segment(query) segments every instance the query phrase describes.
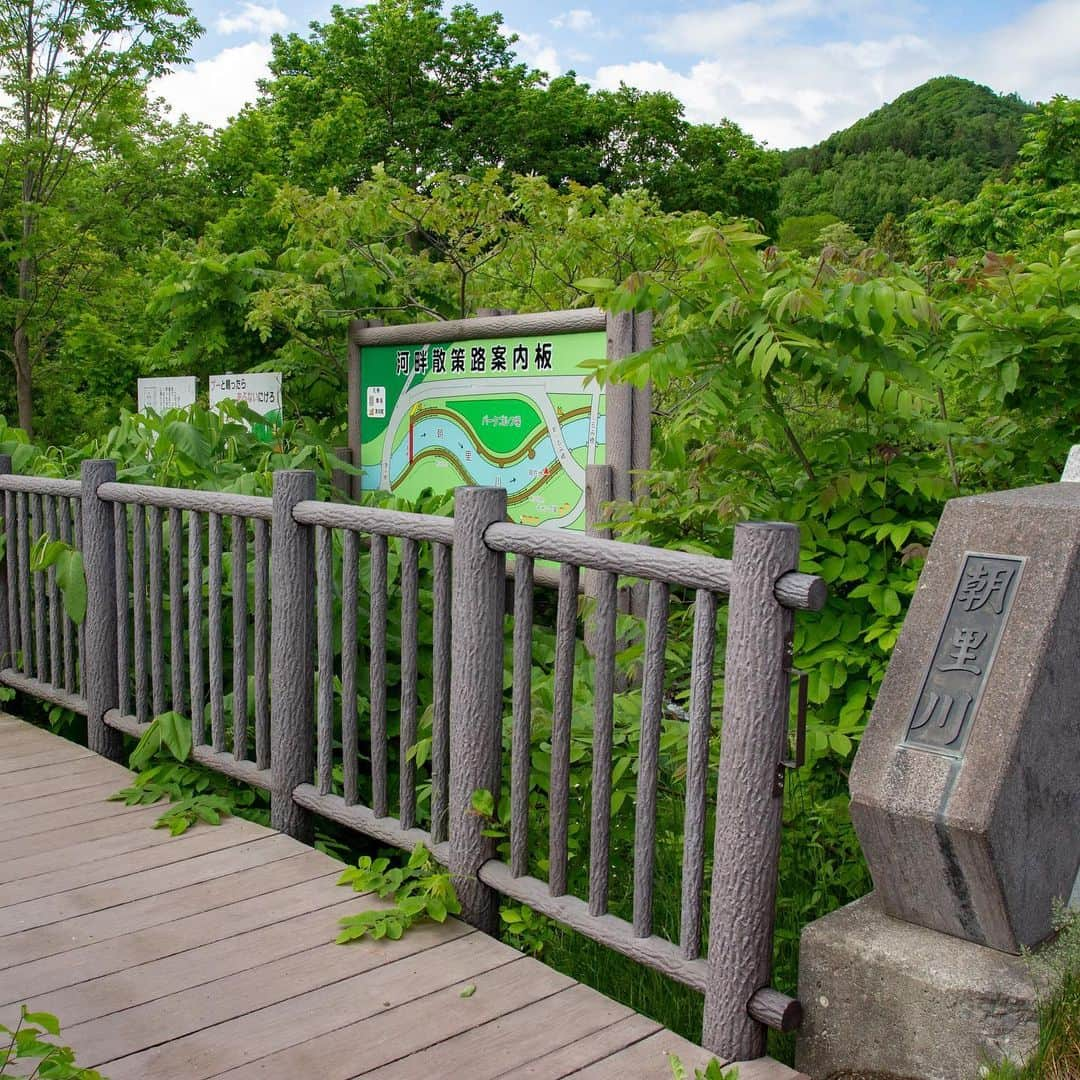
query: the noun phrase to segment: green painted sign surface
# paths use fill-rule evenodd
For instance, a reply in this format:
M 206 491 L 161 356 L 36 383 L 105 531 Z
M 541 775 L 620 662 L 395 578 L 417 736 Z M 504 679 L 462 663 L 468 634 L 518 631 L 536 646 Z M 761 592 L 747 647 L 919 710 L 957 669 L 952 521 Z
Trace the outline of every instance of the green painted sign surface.
M 583 362 L 606 357 L 606 335 L 602 331 L 576 334 L 459 341 L 436 345 L 363 347 L 360 366 L 360 460 L 362 490 L 389 490 L 410 499 L 429 488 L 443 493 L 463 484 L 501 486 L 507 490 L 510 517 L 524 524 L 585 528 L 585 467 L 604 462 L 605 403 L 602 387 L 588 380 Z

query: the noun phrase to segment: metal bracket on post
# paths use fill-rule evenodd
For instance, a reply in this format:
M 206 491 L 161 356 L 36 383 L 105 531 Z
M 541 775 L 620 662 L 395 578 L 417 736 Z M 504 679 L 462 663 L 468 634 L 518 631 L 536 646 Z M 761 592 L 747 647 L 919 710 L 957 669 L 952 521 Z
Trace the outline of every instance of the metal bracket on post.
M 798 677 L 798 703 L 797 707 L 795 757 L 782 759 L 778 762 L 773 791 L 774 797 L 783 797 L 787 772 L 797 770 L 805 764 L 806 756 L 806 723 L 808 704 L 808 673 L 794 668 L 792 673 Z

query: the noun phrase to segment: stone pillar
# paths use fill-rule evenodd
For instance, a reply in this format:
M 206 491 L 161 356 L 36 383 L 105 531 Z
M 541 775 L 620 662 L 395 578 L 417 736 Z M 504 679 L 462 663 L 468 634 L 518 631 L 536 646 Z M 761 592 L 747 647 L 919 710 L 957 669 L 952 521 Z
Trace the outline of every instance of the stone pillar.
M 991 1057 L 1025 1048 L 1036 1029 L 1033 986 L 1016 954 L 1045 940 L 1051 931 L 1052 905 L 1073 893 L 1080 856 L 1080 484 L 1062 483 L 954 500 L 946 507 L 851 773 L 852 816 L 876 886 L 873 895 L 806 928 L 800 962 L 800 997 L 806 1009 L 799 1064 L 816 1077 L 844 1069 L 876 1068 L 888 1075 L 950 1078 L 975 1075 L 981 1053 Z M 866 1058 L 876 1030 L 885 1061 Z

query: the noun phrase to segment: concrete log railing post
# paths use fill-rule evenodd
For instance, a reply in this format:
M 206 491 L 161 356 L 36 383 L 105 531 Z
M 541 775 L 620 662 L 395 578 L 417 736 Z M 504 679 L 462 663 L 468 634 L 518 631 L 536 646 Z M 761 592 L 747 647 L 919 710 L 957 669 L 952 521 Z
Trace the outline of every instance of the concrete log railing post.
M 751 1016 L 748 1007 L 755 993 L 769 984 L 771 965 L 783 794 L 777 794 L 776 778 L 788 733 L 793 612 L 779 603 L 774 590 L 779 577 L 798 567 L 799 531 L 795 525 L 765 522 L 736 525 L 728 619 L 724 696 L 710 916 L 709 947 L 702 1044 L 709 1050 L 736 1060 L 754 1059 L 765 1052 L 765 1026 Z
M 310 844 L 313 839 L 313 814 L 292 800 L 294 789 L 314 781 L 314 606 L 315 554 L 314 527 L 296 522 L 292 509 L 300 502 L 316 498 L 316 478 L 311 471 L 287 470 L 274 473 L 271 548 L 271 590 L 273 609 L 271 629 L 271 827 Z
M 116 480 L 116 464 L 110 460 L 89 460 L 82 463 L 81 482 L 82 545 L 86 582 L 85 648 L 83 652 L 83 683 L 87 705 L 87 724 L 88 746 L 93 751 L 115 761 L 122 759 L 122 733 L 105 725 L 104 714 L 119 705 L 119 677 L 117 656 L 116 565 L 115 517 L 113 504 L 98 497 L 98 487 Z
M 0 535 L 5 537 L 5 553 L 0 559 L 0 670 L 10 667 L 14 667 L 15 661 L 11 638 L 11 629 L 9 623 L 8 591 L 10 584 L 7 574 L 8 561 L 6 555 L 6 551 L 10 549 L 11 540 L 9 534 L 13 524 L 6 519 L 6 501 L 4 493 L 0 492 Z M 0 475 L 9 475 L 12 471 L 12 460 L 10 455 L 0 455 Z
M 503 488 L 461 487 L 455 493 L 452 593 L 453 645 L 450 700 L 450 789 L 449 866 L 462 907 L 462 917 L 475 927 L 494 935 L 498 926 L 498 894 L 479 880 L 478 869 L 496 854 L 493 840 L 482 835 L 487 823 L 471 809 L 473 792 L 482 789 L 490 791 L 498 803 L 502 728 L 503 651 L 503 623 L 505 608 L 505 554 L 489 549 L 483 537 L 489 524 L 506 521 L 507 495 Z

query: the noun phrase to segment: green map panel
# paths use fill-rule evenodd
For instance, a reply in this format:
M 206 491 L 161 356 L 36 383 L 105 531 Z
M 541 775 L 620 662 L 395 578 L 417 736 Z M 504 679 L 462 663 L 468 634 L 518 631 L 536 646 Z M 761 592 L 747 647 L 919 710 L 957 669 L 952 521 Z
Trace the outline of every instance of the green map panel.
M 464 483 L 505 487 L 511 518 L 527 523 L 582 528 L 584 505 L 585 468 L 604 461 L 605 409 L 603 389 L 590 379 L 589 364 L 606 356 L 606 334 L 593 333 L 452 342 L 441 345 L 363 348 L 360 355 L 360 447 L 361 488 L 389 490 L 410 499 L 429 489 L 444 493 Z

